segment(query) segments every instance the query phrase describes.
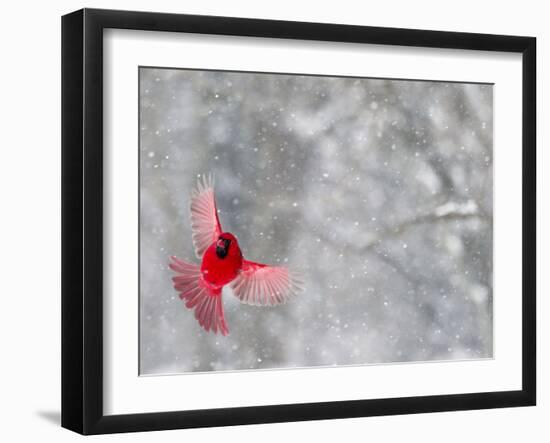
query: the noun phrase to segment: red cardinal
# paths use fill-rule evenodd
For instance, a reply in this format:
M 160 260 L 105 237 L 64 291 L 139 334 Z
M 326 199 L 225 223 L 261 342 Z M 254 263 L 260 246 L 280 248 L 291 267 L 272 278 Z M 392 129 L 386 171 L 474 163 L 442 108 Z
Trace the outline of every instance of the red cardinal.
M 218 216 L 214 193 L 212 177 L 203 177 L 192 193 L 190 206 L 192 235 L 196 256 L 202 260 L 200 266 L 171 256 L 170 268 L 178 274 L 173 277 L 174 286 L 187 308 L 194 309 L 196 318 L 201 326 L 207 331 L 220 332 L 223 336 L 229 333 L 224 316 L 222 300 L 222 288 L 228 283 L 241 302 L 253 305 L 274 305 L 285 303 L 291 296 L 300 292 L 302 283 L 295 274 L 290 272 L 288 268 L 257 263 L 244 259 L 236 237 L 228 232 L 223 232 Z

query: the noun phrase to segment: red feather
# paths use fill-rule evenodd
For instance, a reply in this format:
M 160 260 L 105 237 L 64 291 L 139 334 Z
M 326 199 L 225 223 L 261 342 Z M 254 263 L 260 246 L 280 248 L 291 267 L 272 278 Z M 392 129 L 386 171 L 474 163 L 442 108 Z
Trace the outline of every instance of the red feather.
M 274 305 L 284 303 L 291 297 L 299 293 L 303 287 L 303 282 L 299 275 L 290 271 L 287 267 L 271 266 L 244 260 L 241 271 L 236 279 L 231 282 L 231 286 L 236 296 L 244 303 L 255 305 Z

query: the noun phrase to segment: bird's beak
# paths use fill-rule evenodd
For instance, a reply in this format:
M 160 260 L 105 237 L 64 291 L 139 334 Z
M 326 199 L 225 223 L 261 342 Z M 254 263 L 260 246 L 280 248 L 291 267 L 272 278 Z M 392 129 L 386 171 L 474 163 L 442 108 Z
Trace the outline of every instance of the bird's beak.
M 223 258 L 227 255 L 230 243 L 230 239 L 221 239 L 221 238 L 217 241 L 216 246 L 216 253 L 218 257 Z

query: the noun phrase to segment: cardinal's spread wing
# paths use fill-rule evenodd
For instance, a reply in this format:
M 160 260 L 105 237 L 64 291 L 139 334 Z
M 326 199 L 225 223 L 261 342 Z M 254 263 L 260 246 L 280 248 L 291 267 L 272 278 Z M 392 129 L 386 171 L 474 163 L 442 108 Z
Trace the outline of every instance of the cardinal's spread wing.
M 217 240 L 222 231 L 219 220 L 215 201 L 213 180 L 212 176 L 207 176 L 203 175 L 199 180 L 196 187 L 192 192 L 190 205 L 191 219 L 192 237 L 197 258 L 201 259 L 205 251 L 211 244 Z
M 299 275 L 292 272 L 286 267 L 271 266 L 244 260 L 242 270 L 233 282 L 230 284 L 234 293 L 243 303 L 262 306 L 279 304 L 284 303 L 292 296 L 297 294 L 303 290 L 303 283 Z

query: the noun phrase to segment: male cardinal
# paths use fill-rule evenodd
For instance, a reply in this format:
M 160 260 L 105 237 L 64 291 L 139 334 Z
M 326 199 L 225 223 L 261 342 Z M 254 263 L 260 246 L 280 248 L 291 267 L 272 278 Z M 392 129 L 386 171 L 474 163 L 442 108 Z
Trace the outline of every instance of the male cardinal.
M 173 278 L 174 287 L 179 293 L 187 308 L 195 310 L 195 318 L 206 331 L 220 332 L 224 336 L 229 333 L 224 316 L 222 300 L 222 288 L 229 283 L 235 295 L 244 303 L 264 306 L 285 303 L 289 298 L 302 290 L 302 283 L 296 273 L 291 272 L 288 268 L 257 263 L 244 259 L 236 237 L 232 234 L 222 230 L 218 216 L 214 193 L 213 180 L 211 176 L 207 177 L 203 176 L 192 193 L 190 205 L 192 237 L 196 255 L 201 261 L 200 265 L 187 262 L 172 256 L 169 266 L 176 274 Z

